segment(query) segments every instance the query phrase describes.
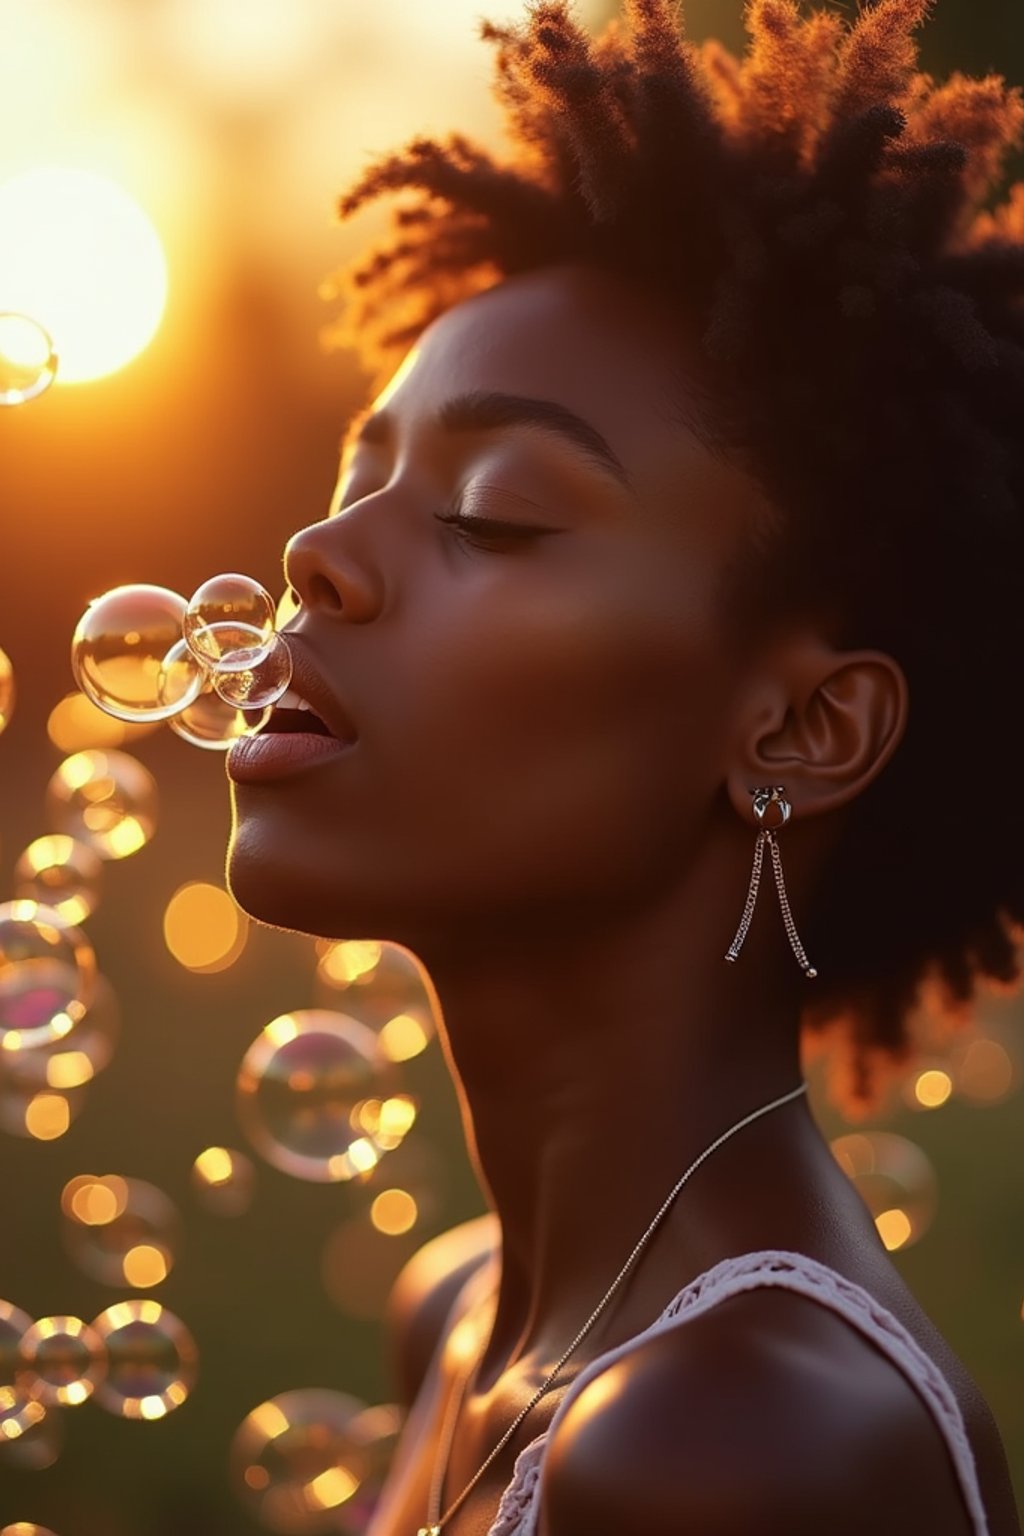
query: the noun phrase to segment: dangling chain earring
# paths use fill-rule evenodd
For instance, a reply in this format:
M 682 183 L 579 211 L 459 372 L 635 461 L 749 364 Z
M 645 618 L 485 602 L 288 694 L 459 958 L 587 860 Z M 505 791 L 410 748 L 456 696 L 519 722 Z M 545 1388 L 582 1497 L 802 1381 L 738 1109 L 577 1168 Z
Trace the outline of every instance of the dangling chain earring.
M 736 960 L 750 926 L 759 885 L 765 843 L 769 846 L 784 924 L 793 952 L 808 978 L 815 978 L 818 973 L 809 963 L 793 920 L 784 883 L 779 846 L 776 833 L 790 818 L 792 807 L 785 795 L 783 786 L 769 786 L 752 790 L 754 813 L 759 825 L 747 898 L 736 934 L 725 956 L 730 963 Z M 778 805 L 783 819 L 774 830 L 764 825 L 764 817 L 768 807 L 772 802 Z

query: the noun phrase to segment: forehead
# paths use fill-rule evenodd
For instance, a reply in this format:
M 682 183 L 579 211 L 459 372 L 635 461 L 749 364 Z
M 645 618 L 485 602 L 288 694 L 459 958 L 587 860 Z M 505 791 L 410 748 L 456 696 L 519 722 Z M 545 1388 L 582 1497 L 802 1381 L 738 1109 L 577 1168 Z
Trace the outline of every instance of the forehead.
M 668 326 L 664 311 L 615 278 L 583 267 L 559 267 L 517 276 L 460 303 L 433 322 L 374 403 L 410 429 L 431 417 L 446 398 L 469 391 L 494 391 L 559 404 L 581 418 L 605 438 L 629 474 L 639 499 L 653 509 L 682 479 L 710 469 L 711 455 L 685 421 L 699 391 L 687 365 L 686 344 L 680 327 Z

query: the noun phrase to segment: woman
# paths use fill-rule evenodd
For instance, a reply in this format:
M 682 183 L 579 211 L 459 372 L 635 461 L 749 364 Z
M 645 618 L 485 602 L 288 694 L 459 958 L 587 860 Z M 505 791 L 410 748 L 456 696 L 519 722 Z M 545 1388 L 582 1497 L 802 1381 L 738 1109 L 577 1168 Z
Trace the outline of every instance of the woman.
M 910 1053 L 908 1018 L 926 983 L 955 1022 L 979 983 L 1012 984 L 1024 907 L 1020 796 L 989 789 L 1022 754 L 1015 667 L 1023 635 L 1024 188 L 994 212 L 979 207 L 1024 126 L 1024 102 L 998 78 L 938 83 L 917 71 L 914 31 L 930 0 L 885 0 L 851 19 L 774 0 L 749 5 L 747 57 L 685 43 L 669 0 L 634 0 L 596 42 L 553 0 L 506 29 L 484 23 L 517 156 L 501 164 L 462 138 L 420 141 L 370 167 L 340 205 L 346 217 L 386 190 L 406 190 L 391 237 L 346 273 L 348 327 L 387 383 L 347 437 L 332 514 L 289 543 L 295 690 L 261 736 L 233 747 L 232 891 L 257 918 L 326 936 L 380 935 L 414 949 L 435 982 L 469 1147 L 491 1212 L 427 1245 L 400 1276 L 390 1303 L 395 1359 L 412 1409 L 371 1535 L 736 1536 L 1020 1532 L 1004 1452 L 978 1388 L 902 1281 L 808 1108 L 800 1050 L 829 1031 L 848 1066 L 847 1103 L 864 1106 Z

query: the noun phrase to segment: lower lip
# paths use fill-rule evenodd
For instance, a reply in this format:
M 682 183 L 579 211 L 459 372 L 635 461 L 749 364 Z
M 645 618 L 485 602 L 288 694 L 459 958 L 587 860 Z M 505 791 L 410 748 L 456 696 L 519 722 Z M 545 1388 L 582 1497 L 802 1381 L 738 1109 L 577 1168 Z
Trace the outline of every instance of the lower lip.
M 268 782 L 287 777 L 311 766 L 339 756 L 353 744 L 315 733 L 289 733 L 279 732 L 241 737 L 232 746 L 227 754 L 226 765 L 228 776 L 234 783 L 243 784 Z

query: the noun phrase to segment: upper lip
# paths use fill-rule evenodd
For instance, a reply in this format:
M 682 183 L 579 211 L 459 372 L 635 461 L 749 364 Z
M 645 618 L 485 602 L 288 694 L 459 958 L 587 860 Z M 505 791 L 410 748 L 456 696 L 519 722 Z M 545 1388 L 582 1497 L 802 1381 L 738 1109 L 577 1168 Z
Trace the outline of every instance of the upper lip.
M 292 659 L 293 673 L 291 687 L 308 703 L 335 737 L 346 743 L 355 742 L 358 734 L 351 720 L 326 682 L 315 660 L 307 651 L 300 636 L 293 632 L 282 631 L 281 636 L 288 648 Z

